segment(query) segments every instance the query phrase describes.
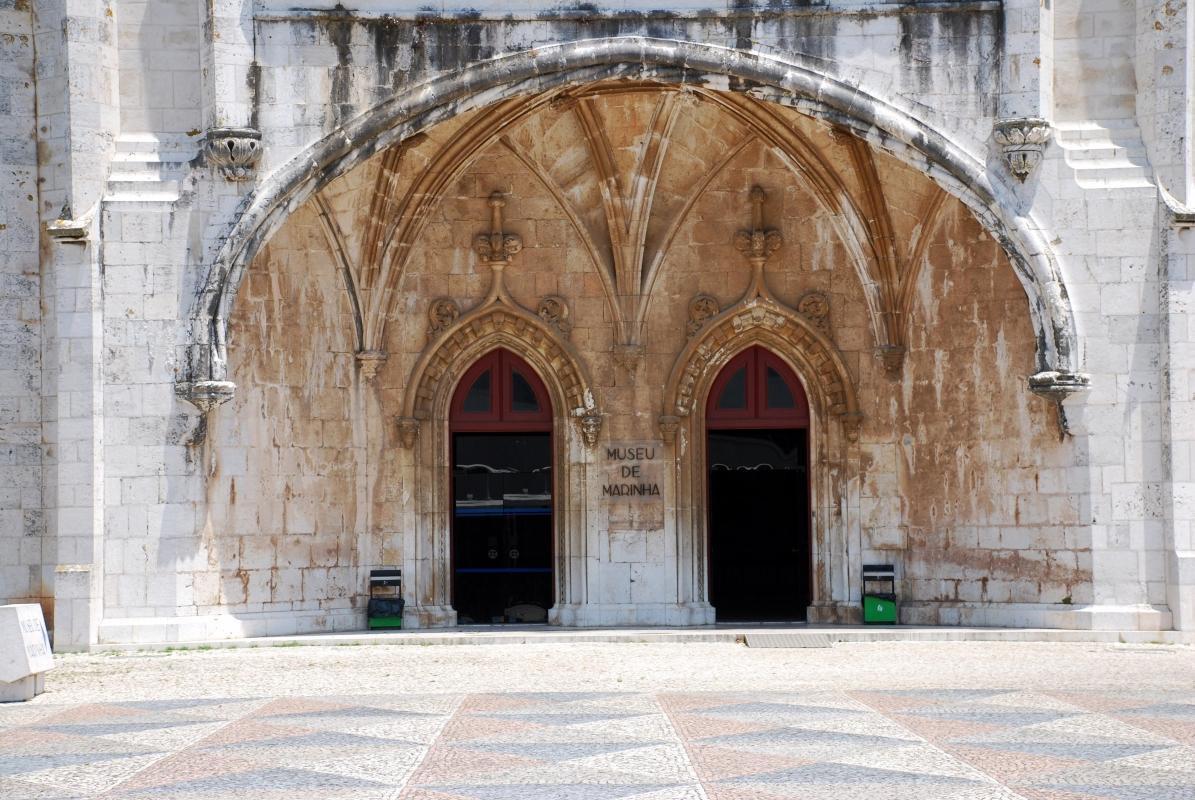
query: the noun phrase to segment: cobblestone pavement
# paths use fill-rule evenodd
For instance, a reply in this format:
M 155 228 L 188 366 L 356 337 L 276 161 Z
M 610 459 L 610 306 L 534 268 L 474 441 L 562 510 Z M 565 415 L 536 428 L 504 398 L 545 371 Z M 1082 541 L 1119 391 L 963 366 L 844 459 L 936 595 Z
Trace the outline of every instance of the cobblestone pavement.
M 403 798 L 409 800 L 747 800 L 805 799 L 1028 800 L 1190 800 L 1195 797 L 1195 681 L 1189 681 L 1189 652 L 1177 653 L 1178 660 L 1141 660 L 1142 682 L 1117 689 L 1088 687 L 1085 667 L 1066 672 L 1067 650 L 1047 650 L 1058 666 L 1054 688 L 984 687 L 981 674 L 968 688 L 855 686 L 847 673 L 834 688 L 742 691 L 608 691 L 598 679 L 590 691 L 489 691 L 435 692 L 289 693 L 296 678 L 284 670 L 275 675 L 276 693 L 216 693 L 203 677 L 205 663 L 239 662 L 247 672 L 263 660 L 246 652 L 140 661 L 147 671 L 172 663 L 179 679 L 175 690 L 135 699 L 136 685 L 82 702 L 69 691 L 47 693 L 32 703 L 0 706 L 0 799 L 15 800 L 86 797 L 267 800 L 274 798 Z M 710 667 L 734 687 L 750 679 L 753 659 L 725 646 Z M 296 648 L 290 653 L 269 655 L 270 664 L 308 664 L 316 648 Z M 95 674 L 133 664 L 126 674 L 135 680 L 138 658 L 95 660 Z M 82 690 L 87 672 L 66 660 L 67 675 Z M 477 647 L 456 649 L 456 659 L 494 658 Z M 919 665 L 911 662 L 891 683 L 913 683 Z M 909 648 L 904 656 L 951 653 L 941 648 Z M 344 657 L 366 665 L 376 647 Z M 788 656 L 812 662 L 827 656 L 805 653 Z M 632 662 L 645 652 L 624 651 Z M 618 659 L 618 648 L 600 657 Z M 1005 658 L 1026 652 L 1011 647 Z

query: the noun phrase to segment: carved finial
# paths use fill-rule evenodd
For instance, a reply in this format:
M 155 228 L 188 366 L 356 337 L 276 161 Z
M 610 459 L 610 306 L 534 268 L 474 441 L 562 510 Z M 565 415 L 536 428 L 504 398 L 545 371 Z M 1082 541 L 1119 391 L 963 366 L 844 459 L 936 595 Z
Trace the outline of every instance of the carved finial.
M 475 239 L 475 250 L 483 261 L 489 263 L 508 263 L 511 257 L 521 251 L 522 247 L 521 237 L 516 234 L 508 234 L 503 231 L 503 209 L 506 203 L 500 192 L 494 191 L 487 202 L 491 210 L 491 225 L 489 234 L 479 234 Z
M 752 226 L 750 230 L 741 230 L 736 234 L 735 243 L 736 248 L 750 259 L 762 261 L 781 247 L 783 243 L 783 238 L 779 231 L 772 229 L 765 229 L 763 223 L 763 204 L 767 195 L 761 187 L 755 185 L 750 192 L 750 199 L 752 206 Z

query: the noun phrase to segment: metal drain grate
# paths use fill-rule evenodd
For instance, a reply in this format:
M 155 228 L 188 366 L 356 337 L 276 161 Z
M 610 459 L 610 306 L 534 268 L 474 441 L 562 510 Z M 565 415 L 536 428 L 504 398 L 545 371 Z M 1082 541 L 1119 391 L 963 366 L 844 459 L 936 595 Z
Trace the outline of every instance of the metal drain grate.
M 744 635 L 748 647 L 759 648 L 829 648 L 833 646 L 834 642 L 829 634 L 825 633 L 805 632 L 792 632 L 788 633 L 748 633 Z

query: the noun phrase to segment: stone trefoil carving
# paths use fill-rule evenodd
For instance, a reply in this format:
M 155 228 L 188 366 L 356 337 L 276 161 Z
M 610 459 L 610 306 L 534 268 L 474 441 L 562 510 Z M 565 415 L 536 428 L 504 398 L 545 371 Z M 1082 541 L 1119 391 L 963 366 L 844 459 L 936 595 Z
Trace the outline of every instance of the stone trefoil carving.
M 232 181 L 241 181 L 251 179 L 261 155 L 261 132 L 252 128 L 234 127 L 211 128 L 207 133 L 205 139 L 206 154 L 209 162 L 216 166 L 225 178 Z
M 998 119 L 994 125 L 992 136 L 999 147 L 1010 171 L 1019 181 L 1024 182 L 1042 158 L 1043 152 L 1051 134 L 1051 128 L 1046 120 L 1039 118 Z

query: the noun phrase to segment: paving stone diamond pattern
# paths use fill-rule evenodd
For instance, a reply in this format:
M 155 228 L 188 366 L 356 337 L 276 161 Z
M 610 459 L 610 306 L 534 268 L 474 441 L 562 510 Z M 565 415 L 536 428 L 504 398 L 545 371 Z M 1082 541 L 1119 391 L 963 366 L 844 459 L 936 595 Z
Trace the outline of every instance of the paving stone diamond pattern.
M 420 800 L 839 800 L 880 796 L 894 800 L 1190 800 L 1195 794 L 1195 695 L 944 691 L 761 693 L 548 693 L 183 700 L 32 706 L 0 716 L 0 796 L 7 800 L 175 798 L 182 800 L 345 798 Z

